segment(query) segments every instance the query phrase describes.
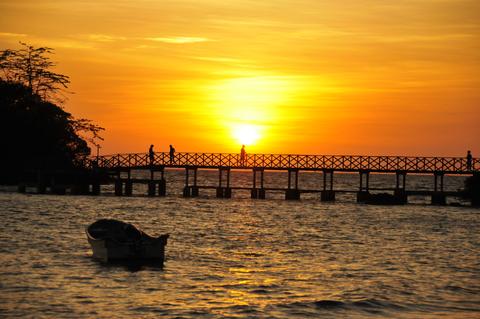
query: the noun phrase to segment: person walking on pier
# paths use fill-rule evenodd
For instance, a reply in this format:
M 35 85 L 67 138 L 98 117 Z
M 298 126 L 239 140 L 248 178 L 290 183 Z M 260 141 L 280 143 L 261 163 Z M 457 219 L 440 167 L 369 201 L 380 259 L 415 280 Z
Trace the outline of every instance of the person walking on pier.
M 174 147 L 170 144 L 170 149 L 169 153 L 170 157 L 170 163 L 171 165 L 174 161 L 175 151 Z
M 153 165 L 154 160 L 154 156 L 155 154 L 153 149 L 154 145 L 153 144 L 151 145 L 150 146 L 148 154 L 150 162 L 150 165 Z
M 471 151 L 469 150 L 467 151 L 466 162 L 467 170 L 469 170 L 469 172 L 472 168 L 472 158 Z
M 246 155 L 245 145 L 242 145 L 242 147 L 240 153 L 240 163 L 243 167 L 245 165 Z

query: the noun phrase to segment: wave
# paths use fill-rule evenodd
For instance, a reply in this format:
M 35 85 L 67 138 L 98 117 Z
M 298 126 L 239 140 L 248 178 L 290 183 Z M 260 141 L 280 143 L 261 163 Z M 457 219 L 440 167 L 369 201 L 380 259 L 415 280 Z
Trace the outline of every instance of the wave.
M 408 310 L 407 306 L 386 301 L 374 299 L 366 299 L 355 301 L 350 301 L 330 300 L 307 301 L 300 301 L 278 305 L 277 307 L 291 310 L 296 309 L 307 309 L 321 311 L 328 311 L 332 312 L 345 310 L 346 311 L 355 311 L 373 313 L 379 313 L 391 311 L 397 311 Z
M 335 315 L 340 315 L 348 313 L 359 315 L 363 314 L 368 317 L 373 315 L 392 316 L 396 313 L 407 313 L 411 316 L 416 317 L 421 316 L 425 316 L 430 318 L 432 314 L 439 313 L 443 313 L 462 314 L 469 318 L 474 314 L 479 312 L 478 308 L 473 305 L 447 305 L 439 303 L 421 304 L 402 304 L 384 300 L 370 299 L 366 299 L 354 301 L 327 300 L 305 301 L 300 301 L 276 305 L 277 310 L 290 314 L 308 314 L 329 313 Z

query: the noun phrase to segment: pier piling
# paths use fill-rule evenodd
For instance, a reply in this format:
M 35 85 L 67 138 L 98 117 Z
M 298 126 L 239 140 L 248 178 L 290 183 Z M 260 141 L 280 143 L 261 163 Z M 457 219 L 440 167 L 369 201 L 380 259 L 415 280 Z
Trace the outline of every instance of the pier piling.
M 333 189 L 334 171 L 332 170 L 323 170 L 323 189 L 321 192 L 321 201 L 335 201 L 335 192 Z M 327 175 L 329 178 L 328 189 L 327 187 Z
M 123 194 L 123 182 L 119 179 L 118 178 L 115 182 L 115 188 L 114 190 L 115 196 L 122 196 Z
M 125 183 L 125 196 L 132 196 L 133 190 L 133 181 L 130 179 L 128 179 Z
M 98 196 L 99 194 L 100 196 L 101 190 L 100 182 L 94 182 L 92 185 L 92 195 Z
M 300 192 L 298 188 L 298 177 L 299 171 L 296 169 L 289 169 L 288 172 L 288 187 L 286 191 L 285 192 L 285 199 L 288 200 L 300 200 Z M 292 188 L 292 173 L 294 176 L 294 188 Z

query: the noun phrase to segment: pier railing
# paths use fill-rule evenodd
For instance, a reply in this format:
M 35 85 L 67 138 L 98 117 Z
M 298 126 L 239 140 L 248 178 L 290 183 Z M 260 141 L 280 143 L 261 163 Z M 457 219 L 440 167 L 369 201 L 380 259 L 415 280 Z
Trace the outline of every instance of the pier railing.
M 249 154 L 242 159 L 240 154 L 224 153 L 196 153 L 176 152 L 172 158 L 168 152 L 161 152 L 154 155 L 152 161 L 147 153 L 120 154 L 100 156 L 92 159 L 92 165 L 96 165 L 101 168 L 112 169 L 129 169 L 155 167 L 179 167 L 248 169 L 287 170 L 308 170 L 312 171 L 325 170 L 352 172 L 359 171 L 383 172 L 434 173 L 439 172 L 447 174 L 467 174 L 480 169 L 480 158 L 472 159 L 471 167 L 467 167 L 467 161 L 465 157 L 418 157 L 396 156 L 368 156 L 346 155 L 305 155 L 283 154 Z

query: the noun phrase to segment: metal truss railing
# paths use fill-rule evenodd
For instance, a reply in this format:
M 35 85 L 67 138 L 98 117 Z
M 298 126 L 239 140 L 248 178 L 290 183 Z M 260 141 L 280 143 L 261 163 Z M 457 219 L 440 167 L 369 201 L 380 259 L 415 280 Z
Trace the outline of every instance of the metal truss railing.
M 151 161 L 149 155 L 144 153 L 106 155 L 92 158 L 92 165 L 96 165 L 101 168 L 116 169 L 159 167 L 187 167 L 210 168 L 243 168 L 281 170 L 313 170 L 356 171 L 387 172 L 431 173 L 440 172 L 448 174 L 461 174 L 480 170 L 480 159 L 476 158 L 472 160 L 471 167 L 467 167 L 467 160 L 463 157 L 418 157 L 396 156 L 368 156 L 346 155 L 305 155 L 283 154 L 249 154 L 242 159 L 240 154 L 224 153 L 194 153 L 178 152 L 171 158 L 169 152 L 156 153 Z

